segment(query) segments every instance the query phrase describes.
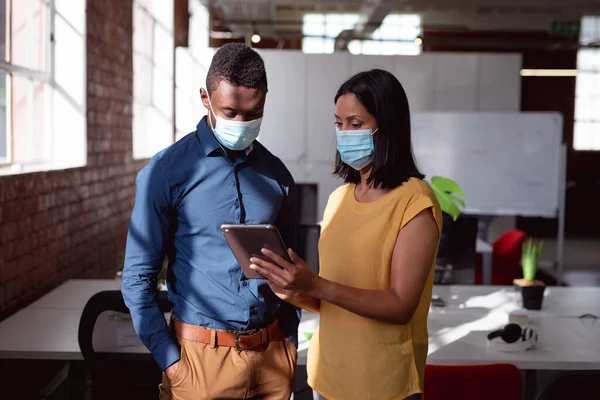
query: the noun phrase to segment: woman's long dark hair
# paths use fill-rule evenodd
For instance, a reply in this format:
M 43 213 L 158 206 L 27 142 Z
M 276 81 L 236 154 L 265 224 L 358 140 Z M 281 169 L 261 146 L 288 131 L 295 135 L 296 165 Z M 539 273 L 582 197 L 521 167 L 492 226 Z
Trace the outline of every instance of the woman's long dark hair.
M 423 179 L 424 175 L 417 168 L 412 149 L 411 138 L 411 128 L 409 104 L 405 91 L 396 77 L 385 70 L 375 69 L 359 73 L 349 79 L 341 85 L 335 97 L 335 104 L 341 96 L 348 94 L 354 94 L 371 115 L 376 118 L 378 128 L 374 145 L 374 157 L 371 171 L 368 179 L 368 183 L 382 189 L 394 189 L 412 177 Z M 337 152 L 334 174 L 344 179 L 346 183 L 360 184 L 360 172 L 345 164 L 341 159 L 339 152 Z

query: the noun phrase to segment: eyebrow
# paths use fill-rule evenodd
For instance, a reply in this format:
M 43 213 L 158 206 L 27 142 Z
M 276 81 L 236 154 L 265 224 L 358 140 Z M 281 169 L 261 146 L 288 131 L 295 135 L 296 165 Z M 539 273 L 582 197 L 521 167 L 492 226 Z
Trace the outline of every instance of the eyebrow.
M 239 110 L 233 107 L 228 106 L 224 106 L 219 108 L 222 110 L 230 111 L 234 112 L 238 112 Z M 259 112 L 265 108 L 261 106 L 258 106 L 249 111 L 255 113 Z
M 358 119 L 362 120 L 362 116 L 361 118 L 358 114 L 354 114 L 347 117 L 345 118 L 348 120 L 354 119 Z M 335 118 L 342 119 L 341 117 L 340 117 L 336 114 L 334 114 Z

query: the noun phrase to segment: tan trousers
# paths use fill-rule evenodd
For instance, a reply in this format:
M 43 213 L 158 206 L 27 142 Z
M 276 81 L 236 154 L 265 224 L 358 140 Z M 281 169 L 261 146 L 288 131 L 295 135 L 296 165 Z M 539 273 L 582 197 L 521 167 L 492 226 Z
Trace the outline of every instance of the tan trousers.
M 164 373 L 160 390 L 160 400 L 187 400 L 248 399 L 285 400 L 290 398 L 293 389 L 297 355 L 296 347 L 287 339 L 270 342 L 265 350 L 248 350 L 240 352 L 233 348 L 222 346 L 213 346 L 180 338 L 181 350 L 181 360 L 172 380 L 168 379 Z

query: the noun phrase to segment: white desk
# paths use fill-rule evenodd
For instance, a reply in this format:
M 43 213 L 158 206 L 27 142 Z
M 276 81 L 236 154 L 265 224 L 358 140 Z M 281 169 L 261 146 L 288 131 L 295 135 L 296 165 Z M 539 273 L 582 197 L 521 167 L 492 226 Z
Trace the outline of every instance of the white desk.
M 575 318 L 536 317 L 530 322 L 530 326 L 536 329 L 539 335 L 539 342 L 536 347 L 522 353 L 504 353 L 487 347 L 487 334 L 492 330 L 500 328 L 507 323 L 506 316 L 498 313 L 485 316 L 481 318 L 464 313 L 460 315 L 439 315 L 429 318 L 429 341 L 428 364 L 460 365 L 487 364 L 501 362 L 511 363 L 524 370 L 600 370 L 600 320 L 582 320 Z
M 484 286 L 436 285 L 433 289 L 433 294 L 438 296 L 446 302 L 446 307 L 440 308 L 432 307 L 432 313 L 440 314 L 458 311 L 468 311 L 472 313 L 486 314 L 490 312 L 499 312 L 506 313 L 520 309 L 521 294 L 512 287 L 508 286 Z M 542 310 L 538 311 L 525 311 L 531 316 L 564 317 L 578 317 L 584 314 L 591 314 L 600 318 L 600 288 L 592 287 L 546 287 Z
M 30 305 L 26 308 L 75 308 L 83 310 L 86 303 L 93 295 L 102 291 L 117 290 L 121 290 L 121 279 L 74 279 L 66 282 Z
M 537 328 L 540 336 L 540 345 L 536 349 L 520 354 L 498 352 L 487 348 L 486 335 L 491 330 L 499 328 L 507 323 L 506 310 L 510 308 L 514 297 L 511 288 L 474 286 L 436 286 L 433 291 L 449 303 L 444 309 L 432 309 L 429 318 L 430 345 L 428 362 L 438 364 L 472 364 L 502 362 L 510 362 L 523 369 L 600 369 L 600 320 L 594 320 L 573 318 L 585 313 L 600 315 L 600 288 L 572 288 L 554 287 L 548 288 L 543 311 L 530 313 L 531 325 Z M 15 314 L 0 324 L 0 359 L 35 359 L 82 360 L 77 337 L 80 316 L 87 298 L 99 291 L 119 289 L 119 280 L 73 280 L 66 283 L 28 307 Z M 148 353 L 140 343 L 135 346 L 118 347 L 115 327 L 131 331 L 131 322 L 101 319 L 97 330 L 112 333 L 93 338 L 98 349 L 107 348 L 122 352 Z M 308 344 L 303 333 L 312 332 L 318 323 L 318 314 L 304 312 L 299 331 L 299 364 L 305 364 Z

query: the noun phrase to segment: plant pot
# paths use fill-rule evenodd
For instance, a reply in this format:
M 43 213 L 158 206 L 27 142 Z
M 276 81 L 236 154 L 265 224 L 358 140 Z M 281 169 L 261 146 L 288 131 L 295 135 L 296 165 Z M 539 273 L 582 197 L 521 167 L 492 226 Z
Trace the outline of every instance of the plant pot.
M 544 296 L 545 289 L 545 285 L 538 285 L 534 286 L 525 286 L 521 287 L 522 303 L 524 308 L 530 310 L 541 310 Z

